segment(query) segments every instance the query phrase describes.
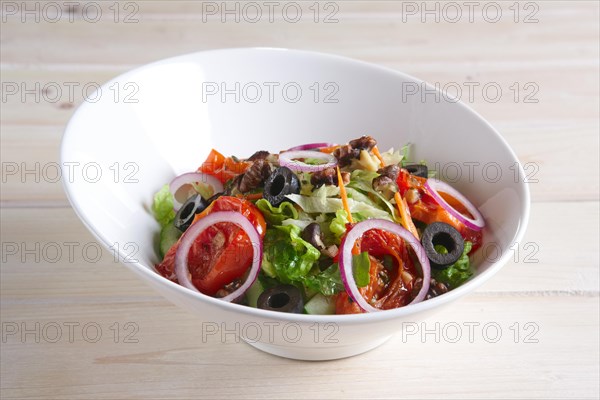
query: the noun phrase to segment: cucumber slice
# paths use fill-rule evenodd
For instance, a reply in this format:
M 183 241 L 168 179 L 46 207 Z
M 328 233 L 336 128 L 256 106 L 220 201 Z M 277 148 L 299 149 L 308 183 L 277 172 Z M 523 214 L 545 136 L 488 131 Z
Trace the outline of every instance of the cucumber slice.
M 182 234 L 182 232 L 174 226 L 172 222 L 163 227 L 160 234 L 160 249 L 161 257 L 163 257 L 174 244 L 175 244 Z
M 246 297 L 248 302 L 248 305 L 251 307 L 257 308 L 257 302 L 258 298 L 260 295 L 264 290 L 264 288 L 262 284 L 258 278 L 253 284 L 247 291 L 246 293 Z
M 305 306 L 305 310 L 308 314 L 319 315 L 328 315 L 335 314 L 335 303 L 332 297 L 328 297 L 318 293 L 308 301 Z

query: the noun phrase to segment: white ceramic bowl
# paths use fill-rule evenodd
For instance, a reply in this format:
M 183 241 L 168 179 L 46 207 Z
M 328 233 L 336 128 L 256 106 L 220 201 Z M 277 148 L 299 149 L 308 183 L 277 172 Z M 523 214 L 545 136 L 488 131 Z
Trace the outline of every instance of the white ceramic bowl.
M 484 119 L 463 104 L 435 93 L 417 79 L 393 70 L 338 56 L 282 49 L 232 49 L 195 53 L 153 63 L 124 74 L 107 83 L 77 110 L 67 127 L 62 142 L 61 155 L 66 193 L 77 214 L 99 241 L 119 253 L 125 265 L 169 300 L 190 311 L 202 320 L 202 332 L 197 333 L 200 346 L 210 335 L 230 339 L 234 333 L 261 350 L 284 357 L 313 360 L 333 359 L 355 355 L 378 346 L 403 327 L 403 322 L 417 322 L 448 303 L 472 291 L 496 273 L 511 255 L 510 246 L 522 238 L 527 224 L 529 211 L 529 192 L 516 156 L 503 139 Z M 448 293 L 428 301 L 389 311 L 359 315 L 312 316 L 278 313 L 231 304 L 194 292 L 162 278 L 152 267 L 158 262 L 156 247 L 158 227 L 149 210 L 153 194 L 176 175 L 197 169 L 212 147 L 228 154 L 247 156 L 260 148 L 274 151 L 309 142 L 344 142 L 368 133 L 378 140 L 381 149 L 413 143 L 413 160 L 424 159 L 478 206 L 486 219 L 483 250 L 475 254 L 477 273 L 468 283 Z

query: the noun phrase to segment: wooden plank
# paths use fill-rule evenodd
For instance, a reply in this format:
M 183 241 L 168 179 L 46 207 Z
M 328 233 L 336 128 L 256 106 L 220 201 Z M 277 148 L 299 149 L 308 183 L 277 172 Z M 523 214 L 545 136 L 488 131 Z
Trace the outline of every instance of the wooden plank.
M 68 303 L 88 298 L 92 292 L 95 299 L 113 298 L 118 302 L 137 297 L 150 297 L 155 296 L 124 267 L 114 260 L 114 254 L 103 250 L 98 257 L 96 250 L 100 248 L 70 208 L 45 209 L 23 208 L 2 210 L 2 227 L 3 259 L 1 288 L 3 297 L 22 299 L 33 297 Z M 599 256 L 598 252 L 599 234 L 597 229 L 599 221 L 598 206 L 595 202 L 573 203 L 537 203 L 533 205 L 530 227 L 522 243 L 518 245 L 518 252 L 500 273 L 483 286 L 479 291 L 511 294 L 520 292 L 540 295 L 549 294 L 585 294 L 598 292 Z M 577 234 L 556 234 L 560 227 L 568 226 L 572 220 L 587 220 L 580 227 Z M 547 221 L 552 221 L 551 227 Z
M 439 23 L 420 12 L 414 17 L 402 19 L 402 3 L 383 4 L 385 8 L 396 7 L 391 13 L 378 9 L 362 14 L 372 6 L 365 2 L 357 6 L 350 2 L 334 2 L 340 9 L 337 23 L 315 23 L 312 14 L 306 11 L 297 23 L 288 22 L 282 17 L 270 21 L 264 16 L 256 24 L 242 20 L 238 23 L 231 19 L 221 22 L 220 14 L 203 23 L 199 10 L 190 13 L 190 2 L 183 2 L 180 10 L 170 2 L 131 2 L 140 8 L 138 22 L 124 23 L 122 13 L 115 23 L 114 14 L 107 10 L 96 24 L 80 17 L 69 21 L 68 15 L 61 13 L 62 19 L 52 24 L 52 16 L 40 10 L 39 23 L 35 23 L 35 17 L 21 14 L 9 15 L 3 25 L 2 63 L 13 64 L 66 63 L 87 64 L 94 63 L 141 64 L 170 56 L 207 49 L 247 46 L 288 47 L 331 52 L 386 64 L 391 61 L 443 63 L 484 61 L 492 63 L 519 62 L 525 63 L 552 60 L 570 63 L 574 60 L 597 61 L 598 51 L 597 44 L 598 30 L 597 21 L 598 5 L 593 2 L 534 2 L 540 8 L 535 14 L 536 23 L 514 23 L 514 17 L 508 9 L 512 3 L 504 2 L 501 20 L 495 23 L 486 22 L 481 9 L 474 13 L 474 21 L 469 23 L 468 12 L 456 23 L 446 22 L 444 13 Z M 160 9 L 150 17 L 145 8 Z M 521 10 L 521 19 L 530 14 L 532 10 Z M 113 45 L 120 42 L 127 37 L 127 45 Z M 477 29 L 477 40 L 473 40 L 473 28 Z M 89 11 L 88 20 L 96 18 Z M 40 37 L 49 38 L 41 42 Z M 426 23 L 421 22 L 424 15 Z M 431 36 L 432 28 L 436 34 Z
M 202 321 L 172 306 L 157 302 L 140 302 L 128 304 L 73 304 L 68 307 L 54 304 L 2 304 L 3 341 L 1 394 L 3 398 L 132 398 L 149 397 L 172 398 L 296 398 L 299 392 L 306 398 L 381 398 L 400 395 L 404 398 L 524 398 L 594 398 L 598 396 L 598 297 L 553 297 L 471 296 L 455 303 L 422 323 L 407 322 L 399 327 L 410 328 L 412 333 L 398 334 L 379 348 L 357 357 L 323 363 L 298 362 L 268 355 L 236 341 L 234 336 L 209 335 L 202 339 Z M 21 336 L 25 328 L 31 332 Z M 73 330 L 69 337 L 69 323 Z

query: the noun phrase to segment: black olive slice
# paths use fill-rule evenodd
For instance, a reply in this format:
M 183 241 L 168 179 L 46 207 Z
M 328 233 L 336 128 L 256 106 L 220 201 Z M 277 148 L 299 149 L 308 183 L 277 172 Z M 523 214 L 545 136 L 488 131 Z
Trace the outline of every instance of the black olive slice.
M 417 176 L 425 178 L 428 178 L 428 169 L 426 165 L 418 164 L 411 164 L 413 165 L 408 165 L 404 167 L 411 175 Z
M 464 248 L 464 240 L 460 234 L 455 228 L 448 224 L 440 222 L 434 222 L 426 227 L 421 238 L 421 242 L 426 254 L 430 261 L 431 267 L 442 269 L 456 262 L 462 255 Z M 439 253 L 435 248 L 436 245 L 441 245 L 448 251 L 445 253 Z
M 301 234 L 301 238 L 312 245 L 319 250 L 323 250 L 325 247 L 322 236 L 322 232 L 319 223 L 313 222 L 304 229 Z
M 298 288 L 292 285 L 278 285 L 265 290 L 258 298 L 256 307 L 268 310 L 291 313 L 303 313 L 304 303 L 302 294 Z
M 209 203 L 202 198 L 199 194 L 195 194 L 188 199 L 181 207 L 176 214 L 174 222 L 174 226 L 178 229 L 183 232 L 190 226 L 194 219 L 195 215 L 203 211 L 207 207 Z
M 264 185 L 263 198 L 267 200 L 272 206 L 279 206 L 286 199 L 285 196 L 289 194 L 296 194 L 300 193 L 300 181 L 293 171 L 286 167 L 278 167 L 267 179 Z

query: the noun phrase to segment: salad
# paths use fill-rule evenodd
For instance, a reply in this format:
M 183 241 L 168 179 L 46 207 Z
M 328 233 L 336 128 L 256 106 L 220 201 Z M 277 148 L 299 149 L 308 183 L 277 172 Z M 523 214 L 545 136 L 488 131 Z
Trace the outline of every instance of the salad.
M 343 145 L 328 143 L 307 144 L 276 153 L 260 150 L 248 158 L 227 157 L 213 149 L 197 171 L 179 175 L 155 194 L 152 210 L 161 227 L 159 244 L 160 261 L 155 270 L 164 277 L 190 289 L 222 300 L 274 311 L 315 314 L 346 314 L 382 311 L 417 303 L 443 294 L 461 285 L 474 274 L 468 257 L 481 246 L 484 220 L 477 208 L 464 196 L 449 185 L 435 178 L 424 162 L 414 164 L 407 161 L 408 146 L 380 153 L 376 140 L 369 136 L 363 136 Z

